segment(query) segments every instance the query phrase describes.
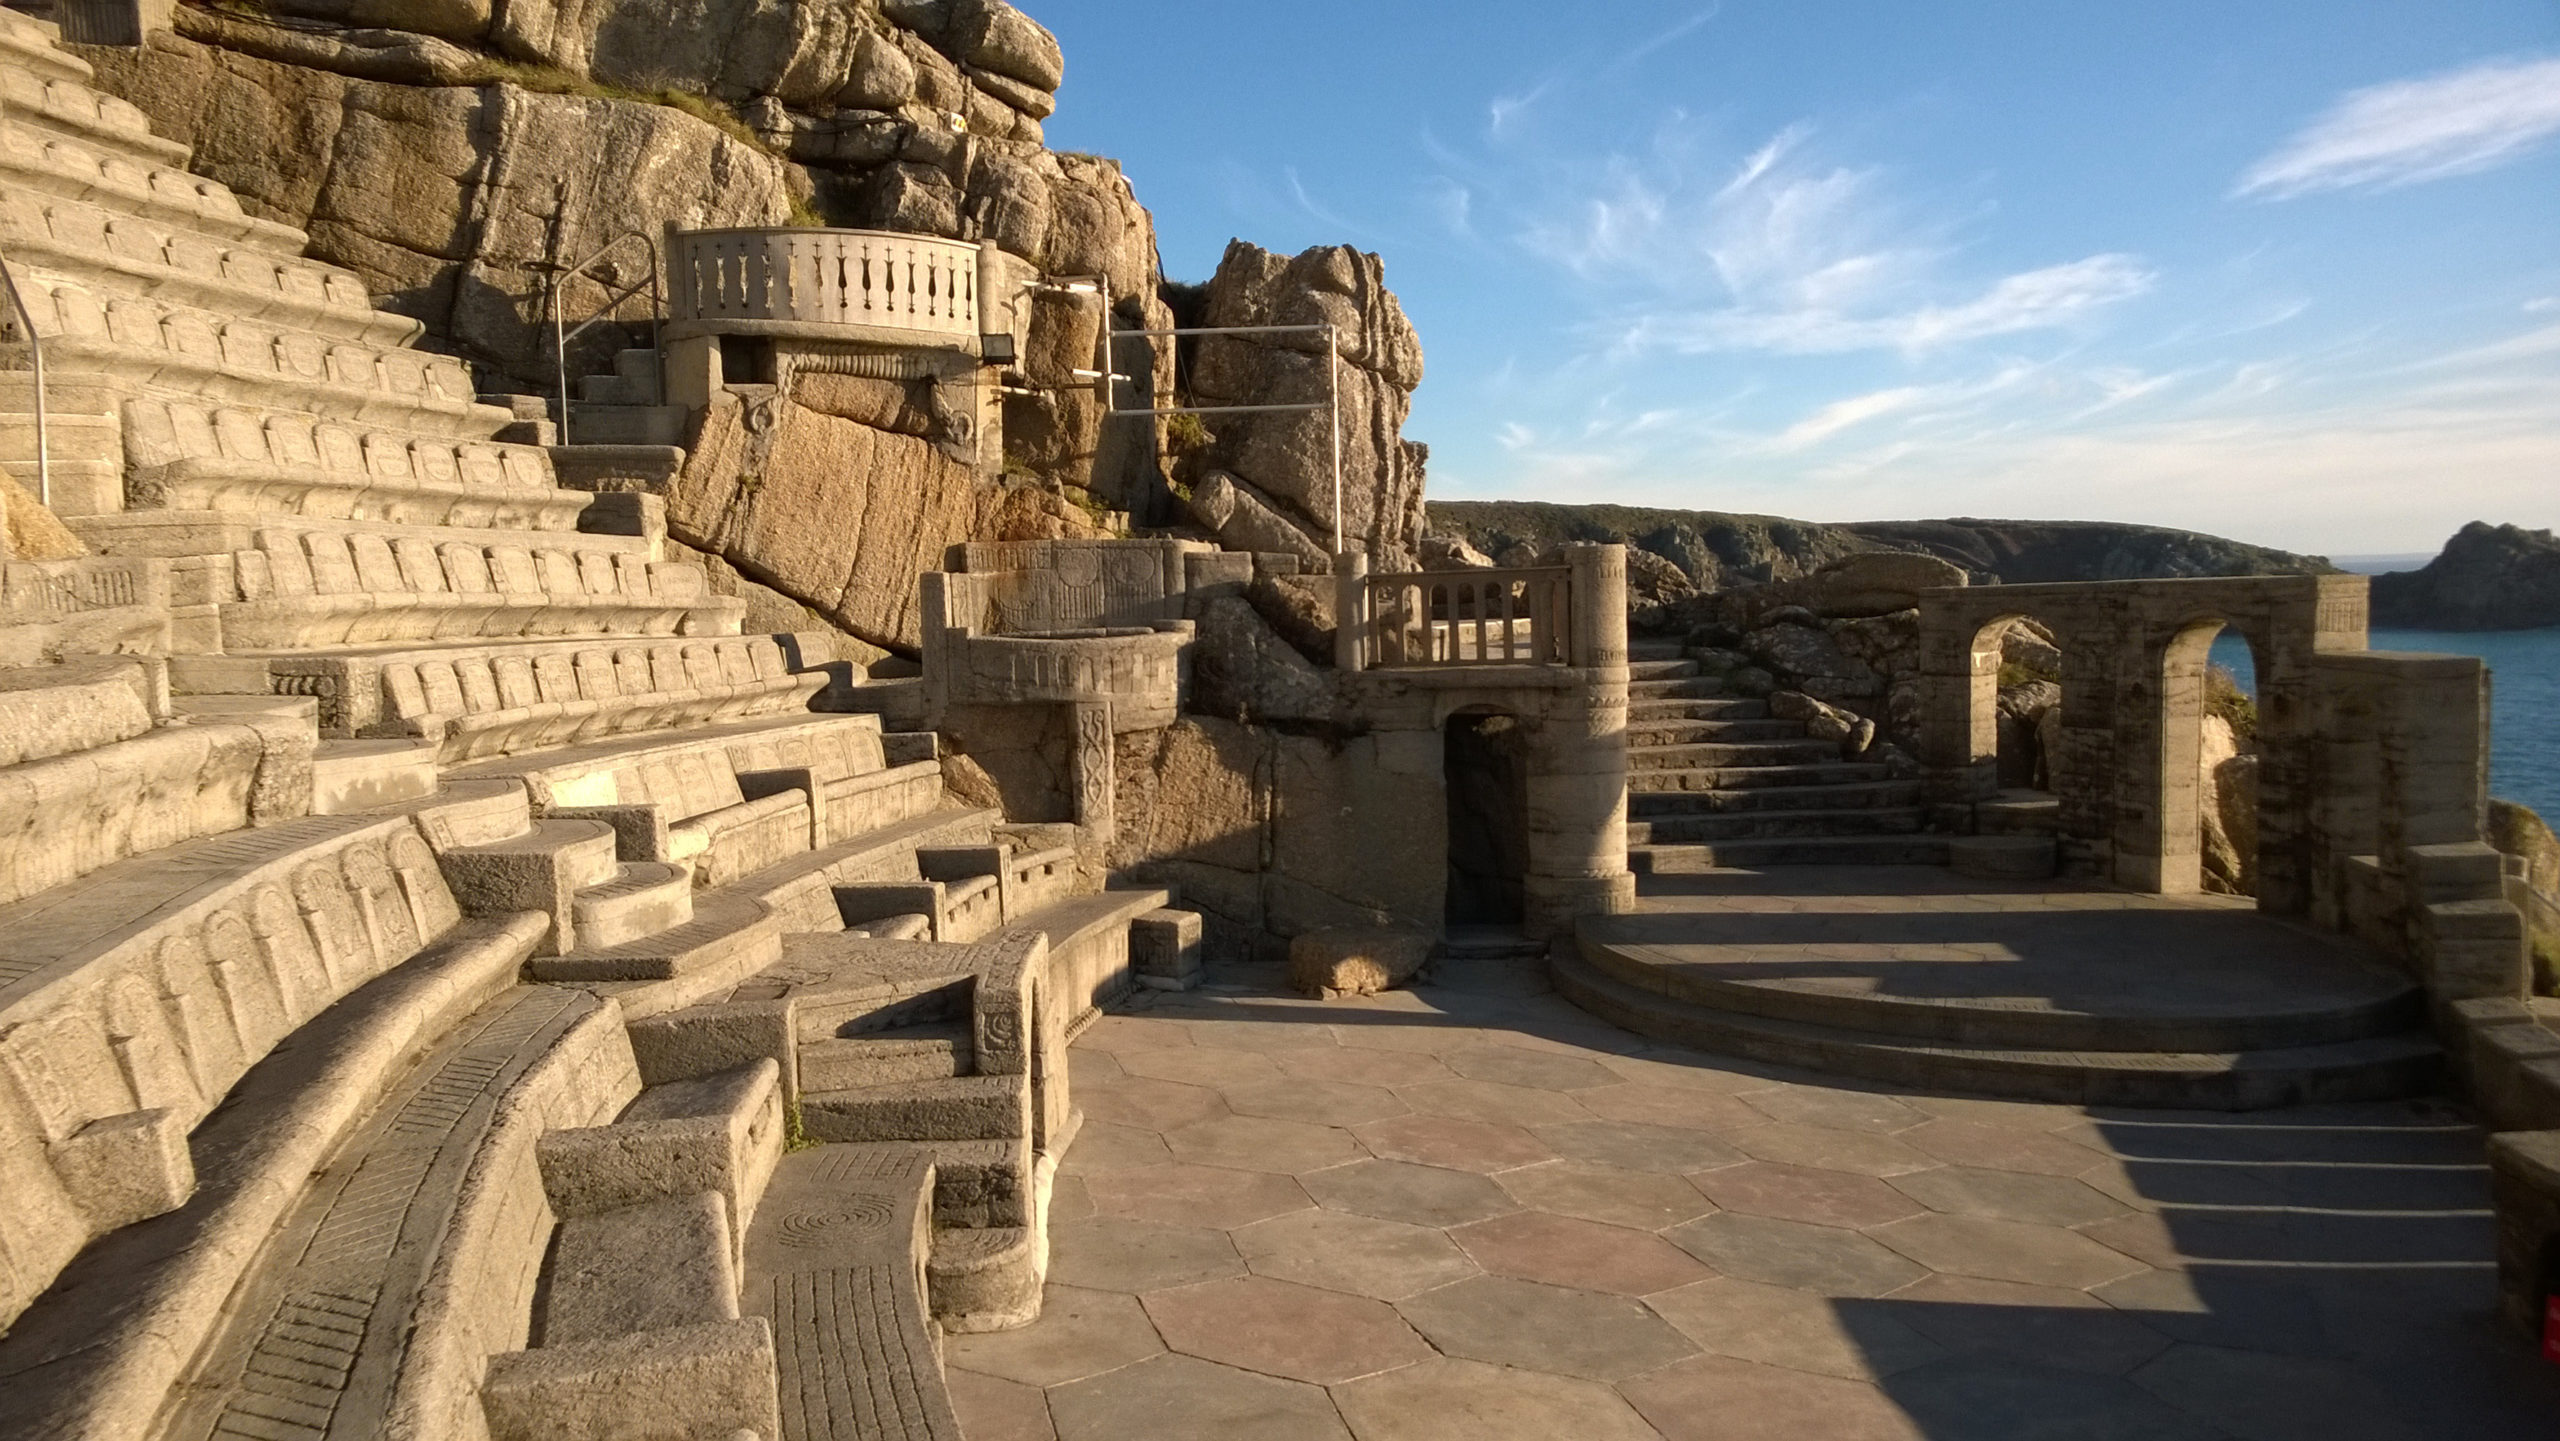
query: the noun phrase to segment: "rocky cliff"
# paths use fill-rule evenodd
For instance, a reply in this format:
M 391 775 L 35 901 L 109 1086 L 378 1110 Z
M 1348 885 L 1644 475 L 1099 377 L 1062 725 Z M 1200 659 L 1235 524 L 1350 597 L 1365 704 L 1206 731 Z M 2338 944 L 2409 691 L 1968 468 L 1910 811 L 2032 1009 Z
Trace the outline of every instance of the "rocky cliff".
M 1872 551 L 1922 552 L 1962 567 L 1977 580 L 2022 583 L 2326 572 L 2326 561 L 2191 532 L 2108 522 L 2042 522 L 1963 519 L 1826 524 L 1755 515 L 1597 505 L 1436 501 L 1427 506 L 1430 532 L 1462 541 L 1499 560 L 1508 552 L 1539 552 L 1568 541 L 1622 542 L 1672 563 L 1700 590 L 1798 579 L 1848 554 Z
M 2516 630 L 2560 626 L 2560 539 L 2552 531 L 2472 522 L 2451 538 L 2437 558 L 2420 570 L 2375 576 L 2372 585 L 2372 620 L 2375 625 L 2442 630 Z

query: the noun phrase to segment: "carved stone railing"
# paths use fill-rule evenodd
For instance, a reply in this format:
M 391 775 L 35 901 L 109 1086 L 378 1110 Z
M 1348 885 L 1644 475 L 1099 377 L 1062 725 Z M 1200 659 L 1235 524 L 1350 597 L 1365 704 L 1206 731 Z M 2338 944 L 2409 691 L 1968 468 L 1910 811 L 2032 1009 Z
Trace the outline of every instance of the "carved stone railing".
M 728 334 L 913 342 L 922 336 L 974 348 L 980 334 L 981 249 L 978 245 L 907 234 L 829 229 L 781 228 L 679 231 L 669 234 L 669 336 Z
M 1623 553 L 1605 546 L 1568 547 L 1564 565 L 1366 575 L 1363 555 L 1337 557 L 1337 663 L 1348 670 L 1516 666 L 1592 668 L 1625 665 Z

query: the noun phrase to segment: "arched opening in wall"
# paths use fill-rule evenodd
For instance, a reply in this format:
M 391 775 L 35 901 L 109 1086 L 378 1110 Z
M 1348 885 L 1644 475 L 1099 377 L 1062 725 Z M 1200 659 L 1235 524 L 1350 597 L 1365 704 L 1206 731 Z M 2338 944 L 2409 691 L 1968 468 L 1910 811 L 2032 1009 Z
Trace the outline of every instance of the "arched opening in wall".
M 1452 925 L 1518 925 L 1525 917 L 1525 879 L 1528 861 L 1527 787 L 1528 735 L 1518 718 L 1507 714 L 1471 712 L 1451 717 L 1444 731 L 1444 779 L 1448 832 L 1445 919 Z
M 2031 617 L 2017 616 L 1995 621 L 1977 637 L 1976 650 L 1988 663 L 1990 651 L 1997 652 L 1997 679 L 1992 698 L 1999 792 L 2005 809 L 2017 811 L 2023 819 L 2042 819 L 2048 829 L 2058 806 L 2064 691 L 2063 653 L 2053 630 Z
M 2259 667 L 2254 645 L 2219 619 L 2202 619 L 2183 628 L 2164 649 L 2161 679 L 2162 889 L 2254 897 L 2258 888 L 2260 783 L 2259 718 L 2255 695 Z

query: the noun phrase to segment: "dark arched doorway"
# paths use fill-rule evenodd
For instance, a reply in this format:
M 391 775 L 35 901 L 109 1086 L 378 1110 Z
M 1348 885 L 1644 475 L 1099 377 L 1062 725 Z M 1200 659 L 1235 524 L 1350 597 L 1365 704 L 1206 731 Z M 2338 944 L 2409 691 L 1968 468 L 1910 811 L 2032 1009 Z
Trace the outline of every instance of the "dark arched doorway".
M 1518 925 L 1525 918 L 1525 878 L 1528 866 L 1527 787 L 1528 749 L 1526 733 L 1515 716 L 1477 713 L 1455 716 L 1445 725 L 1444 776 L 1448 823 L 1448 872 L 1444 918 L 1452 925 Z

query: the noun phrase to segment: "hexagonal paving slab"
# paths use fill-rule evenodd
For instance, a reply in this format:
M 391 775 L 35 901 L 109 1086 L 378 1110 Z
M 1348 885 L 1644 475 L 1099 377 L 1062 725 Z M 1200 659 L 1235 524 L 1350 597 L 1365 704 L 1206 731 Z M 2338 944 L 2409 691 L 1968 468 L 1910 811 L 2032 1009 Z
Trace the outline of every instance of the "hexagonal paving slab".
M 1867 1092 L 1806 1085 L 1782 1085 L 1742 1094 L 1741 1101 L 1776 1122 L 1888 1134 L 1908 1129 L 1931 1119 L 1926 1113 L 1889 1096 Z
M 1215 1090 L 1186 1084 L 1133 1078 L 1126 1081 L 1077 1091 L 1074 1098 L 1089 1119 L 1159 1132 L 1211 1120 L 1228 1114 L 1226 1104 Z
M 1301 1176 L 1301 1182 L 1322 1206 L 1421 1226 L 1444 1227 L 1485 1219 L 1517 1209 L 1517 1203 L 1495 1183 L 1481 1175 L 1407 1163 L 1371 1159 Z
M 1362 1441 L 1596 1441 L 1658 1441 L 1658 1435 L 1617 1392 L 1600 1383 L 1446 1357 L 1335 1388 L 1340 1411 Z
M 1853 1229 L 1922 1214 L 1926 1207 L 1912 1197 L 1872 1177 L 1843 1171 L 1755 1161 L 1694 1175 L 1690 1183 L 1725 1210 Z
M 1926 1269 L 1856 1231 L 1739 1213 L 1720 1212 L 1665 1231 L 1664 1236 L 1716 1270 L 1731 1276 L 1833 1296 L 1880 1296 L 1922 1278 Z
M 1877 1240 L 1935 1272 L 2083 1290 L 2145 1270 L 2144 1264 L 2072 1230 L 1985 1218 L 1931 1214 L 1877 1227 L 1869 1233 Z
M 1621 1386 L 1622 1393 L 1667 1441 L 1949 1441 L 1956 1437 L 1986 1440 L 2003 1433 L 1960 1431 L 1937 1435 L 1913 1423 L 1894 1401 L 1871 1385 L 1718 1355 L 1704 1355 L 1675 1364 Z
M 1836 1170 L 1881 1178 L 1927 1169 L 1939 1161 L 1906 1143 L 1901 1137 L 1779 1123 L 1736 1132 L 1730 1139 L 1736 1147 L 1763 1161 Z
M 2032 1173 L 1960 1167 L 1945 1167 L 1892 1178 L 1893 1188 L 1938 1212 L 2053 1226 L 2078 1226 L 2127 1214 L 2133 1209 L 2075 1179 Z
M 1483 1122 L 1528 1127 L 1553 1122 L 1590 1119 L 1593 1115 L 1568 1094 L 1493 1081 L 1461 1079 L 1397 1087 L 1398 1095 L 1415 1111 Z
M 1553 1160 L 1557 1153 L 1537 1136 L 1521 1127 L 1435 1115 L 1408 1115 L 1357 1126 L 1353 1133 L 1369 1150 L 1380 1157 L 1452 1169 L 1491 1172 Z
M 1320 1207 L 1275 1218 L 1233 1231 L 1230 1237 L 1253 1273 L 1381 1300 L 1394 1301 L 1479 1274 L 1478 1266 L 1441 1230 Z
M 1720 1276 L 1647 1298 L 1650 1305 L 1704 1350 L 1738 1359 L 1853 1380 L 1875 1380 L 1951 1355 L 1951 1348 L 1907 1324 L 1891 1302 L 1848 1305 L 1800 1290 Z
M 1085 1177 L 1086 1188 L 1098 1215 L 1226 1230 L 1313 1206 L 1313 1201 L 1296 1181 L 1287 1176 L 1212 1166 L 1171 1165 L 1097 1172 Z
M 1464 1078 L 1556 1091 L 1566 1091 L 1619 1083 L 1622 1078 L 1591 1059 L 1522 1049 L 1514 1046 L 1497 1045 L 1466 1048 L 1449 1053 L 1443 1058 L 1449 1069 Z
M 1228 1116 L 1164 1132 L 1166 1143 L 1178 1159 L 1186 1162 L 1282 1173 L 1296 1173 L 1321 1169 L 1364 1156 L 1365 1151 L 1348 1131 L 1328 1126 L 1253 1116 Z
M 1053 1283 L 1134 1293 L 1244 1273 L 1243 1261 L 1224 1231 L 1099 1216 L 1091 1221 L 1052 1226 L 1050 1277 Z
M 947 1365 L 1030 1386 L 1047 1387 L 1105 1373 L 1165 1351 L 1156 1328 L 1133 1295 L 1060 1284 L 1047 1287 L 1040 1316 L 1029 1326 L 1010 1331 L 950 1336 L 944 1341 Z
M 1444 1353 L 1524 1369 L 1609 1381 L 1646 1373 L 1693 1353 L 1696 1347 L 1638 1300 L 1499 1277 L 1478 1277 L 1397 1303 L 1405 1318 Z
M 1384 1086 L 1288 1076 L 1274 1081 L 1224 1090 L 1229 1106 L 1239 1115 L 1287 1120 L 1337 1127 L 1350 1127 L 1408 1113 L 1408 1107 Z
M 1575 1092 L 1574 1098 L 1593 1118 L 1719 1132 L 1738 1131 L 1765 1123 L 1767 1118 L 1731 1095 L 1710 1090 L 1633 1081 Z
M 1438 1058 L 1425 1052 L 1371 1049 L 1351 1046 L 1330 1046 L 1321 1048 L 1277 1049 L 1266 1052 L 1282 1071 L 1293 1078 L 1387 1087 L 1456 1078 Z
M 1703 1215 L 1714 1207 L 1693 1184 L 1679 1176 L 1629 1170 L 1583 1161 L 1559 1161 L 1497 1173 L 1496 1182 L 1526 1208 L 1617 1226 L 1653 1231 Z
M 1640 1296 L 1694 1282 L 1711 1274 L 1696 1259 L 1650 1232 L 1536 1211 L 1526 1211 L 1452 1229 L 1449 1235 L 1488 1273 L 1585 1290 Z
M 1050 1413 L 1060 1441 L 1232 1441 L 1245 1436 L 1257 1441 L 1350 1441 L 1351 1436 L 1323 1388 L 1171 1353 L 1088 1380 L 1050 1390 Z
M 1390 1304 L 1256 1275 L 1152 1293 L 1144 1298 L 1145 1309 L 1169 1349 L 1265 1374 L 1329 1385 L 1400 1368 L 1435 1354 Z
M 1741 1163 L 1749 1158 L 1705 1130 L 1626 1121 L 1598 1120 L 1544 1125 L 1531 1133 L 1558 1156 L 1632 1171 L 1671 1174 L 1687 1174 Z

